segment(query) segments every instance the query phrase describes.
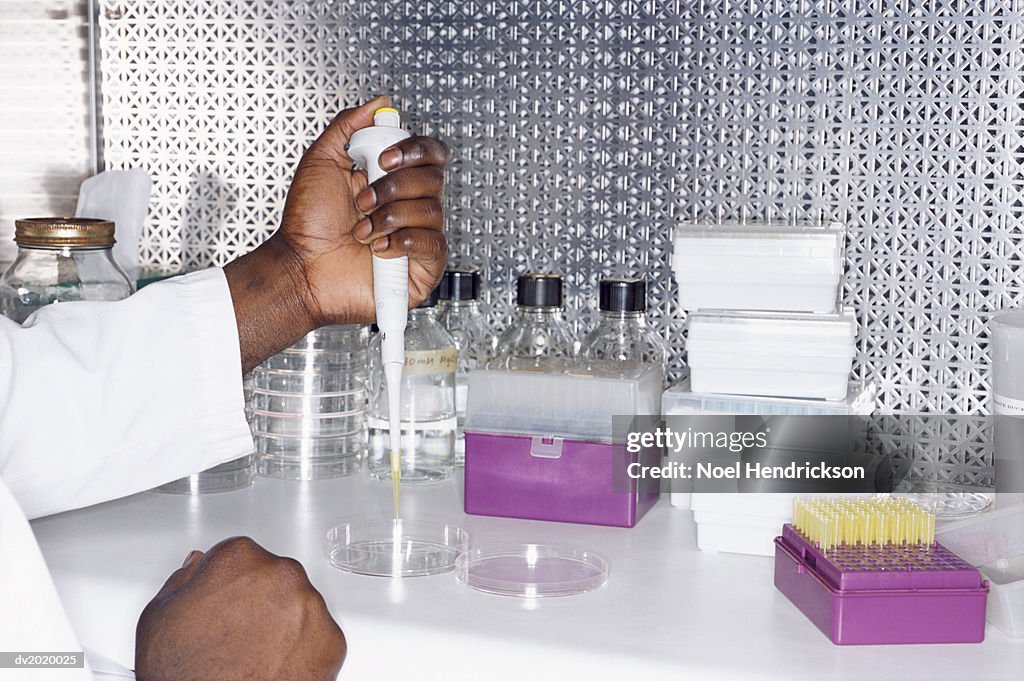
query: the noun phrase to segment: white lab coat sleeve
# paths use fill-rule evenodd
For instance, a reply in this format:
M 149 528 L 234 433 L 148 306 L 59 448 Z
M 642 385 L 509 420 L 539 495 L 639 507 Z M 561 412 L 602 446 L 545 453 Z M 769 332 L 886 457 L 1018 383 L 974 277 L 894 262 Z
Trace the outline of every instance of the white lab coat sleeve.
M 82 650 L 61 603 L 29 524 L 8 489 L 0 478 L 0 651 L 11 653 L 70 653 L 81 654 Z M 105 677 L 93 675 L 90 664 L 87 660 L 85 668 L 45 669 L 0 669 L 0 681 L 97 681 Z
M 251 453 L 254 447 L 244 414 L 239 344 L 233 307 L 225 276 L 221 269 L 209 269 L 154 284 L 120 302 L 70 302 L 43 307 L 21 326 L 0 317 L 0 474 L 28 517 L 38 517 L 139 492 Z

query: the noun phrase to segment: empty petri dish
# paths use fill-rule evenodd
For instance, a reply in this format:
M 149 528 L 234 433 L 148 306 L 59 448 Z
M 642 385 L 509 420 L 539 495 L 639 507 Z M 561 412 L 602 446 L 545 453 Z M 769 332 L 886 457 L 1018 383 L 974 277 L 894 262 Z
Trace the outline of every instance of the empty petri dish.
M 269 413 L 295 415 L 335 415 L 357 413 L 361 413 L 365 410 L 366 396 L 365 388 L 339 393 L 301 394 L 282 393 L 263 391 L 253 391 L 251 397 L 252 406 L 255 411 Z
M 335 437 L 349 436 L 362 433 L 365 425 L 365 415 L 360 411 L 349 414 L 307 415 L 277 414 L 257 411 L 250 426 L 257 437 L 264 434 L 308 438 Z
M 455 564 L 456 579 L 469 587 L 486 593 L 533 598 L 576 595 L 597 589 L 607 581 L 609 572 L 608 561 L 592 551 L 563 547 L 532 544 L 474 549 L 463 554 Z
M 939 519 L 960 519 L 975 516 L 988 511 L 992 503 L 992 498 L 985 494 L 969 492 L 928 492 L 904 494 L 910 501 L 936 516 Z
M 333 566 L 345 571 L 372 576 L 411 577 L 439 574 L 452 571 L 458 559 L 468 548 L 468 534 L 461 528 L 451 525 L 426 521 L 389 519 L 348 522 L 332 527 L 327 533 L 325 545 L 329 561 Z
M 297 394 L 313 394 L 345 392 L 360 388 L 353 385 L 353 377 L 343 372 L 318 370 L 292 370 L 258 367 L 251 373 L 254 389 L 258 392 L 279 392 Z

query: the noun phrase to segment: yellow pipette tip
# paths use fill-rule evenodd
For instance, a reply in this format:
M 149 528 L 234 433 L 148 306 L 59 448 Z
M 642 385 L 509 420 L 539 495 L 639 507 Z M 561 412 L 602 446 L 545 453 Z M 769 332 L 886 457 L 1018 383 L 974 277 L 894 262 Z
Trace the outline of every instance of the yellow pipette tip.
M 794 527 L 808 539 L 825 551 L 838 546 L 929 546 L 934 542 L 935 516 L 904 498 L 894 497 L 871 498 L 853 497 L 813 497 L 794 499 Z
M 392 487 L 393 495 L 394 516 L 396 520 L 400 520 L 400 490 L 401 474 L 400 459 L 401 453 L 397 450 L 391 450 L 390 454 Z

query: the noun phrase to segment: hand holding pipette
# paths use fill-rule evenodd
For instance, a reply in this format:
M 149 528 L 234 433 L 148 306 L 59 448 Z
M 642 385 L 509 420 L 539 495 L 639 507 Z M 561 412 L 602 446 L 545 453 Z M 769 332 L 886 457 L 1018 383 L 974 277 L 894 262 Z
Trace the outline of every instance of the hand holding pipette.
M 405 358 L 404 349 L 404 336 L 409 306 L 409 261 L 407 257 L 384 258 L 379 255 L 383 250 L 380 245 L 391 246 L 389 236 L 371 243 L 374 251 L 372 262 L 376 319 L 381 337 L 381 350 L 388 395 L 391 476 L 393 488 L 394 512 L 396 519 L 400 517 L 401 438 L 400 389 Z M 385 165 L 385 154 L 393 153 L 398 144 L 411 136 L 401 128 L 399 111 L 390 107 L 381 107 L 374 111 L 373 125 L 356 131 L 351 136 L 347 150 L 350 157 L 367 172 L 369 187 L 356 198 L 361 208 L 369 208 L 381 195 L 394 193 Z M 370 216 L 358 224 L 354 232 L 357 237 L 374 231 L 375 221 Z
M 390 104 L 388 97 L 378 97 L 363 105 L 341 112 L 301 158 L 289 191 L 279 230 L 266 242 L 225 268 L 233 298 L 246 371 L 318 327 L 329 324 L 368 323 L 375 321 L 371 253 L 385 259 L 408 256 L 409 305 L 417 305 L 433 290 L 445 270 L 447 246 L 443 231 L 444 170 L 450 157 L 447 147 L 437 139 L 414 135 L 391 146 L 377 159 L 388 175 L 369 188 L 365 172 L 356 169 L 346 147 L 355 131 L 373 125 L 374 110 Z

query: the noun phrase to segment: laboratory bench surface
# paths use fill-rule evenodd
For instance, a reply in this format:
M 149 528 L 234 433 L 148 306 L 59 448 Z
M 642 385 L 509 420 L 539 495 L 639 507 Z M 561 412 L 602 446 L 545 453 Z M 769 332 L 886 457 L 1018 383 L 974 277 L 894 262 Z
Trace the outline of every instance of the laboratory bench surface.
M 344 573 L 328 564 L 322 542 L 328 527 L 358 517 L 390 517 L 390 485 L 368 480 L 364 475 L 305 483 L 262 479 L 246 490 L 192 497 L 149 492 L 32 523 L 61 596 L 83 644 L 131 666 L 136 616 L 192 548 L 205 549 L 228 536 L 249 535 L 271 551 L 300 559 L 347 635 L 350 652 L 341 679 L 601 679 L 693 679 L 703 681 L 734 679 L 823 679 L 984 681 L 1023 678 L 1024 642 L 1011 639 L 989 626 L 982 644 L 836 647 L 773 587 L 771 558 L 697 552 L 691 512 L 671 507 L 666 497 L 633 529 L 625 529 L 469 516 L 462 512 L 462 491 L 456 481 L 403 489 L 403 516 L 456 523 L 468 530 L 471 546 L 531 543 L 569 545 L 597 551 L 610 561 L 610 579 L 601 589 L 578 596 L 530 601 L 480 593 L 459 584 L 451 574 L 397 580 Z

